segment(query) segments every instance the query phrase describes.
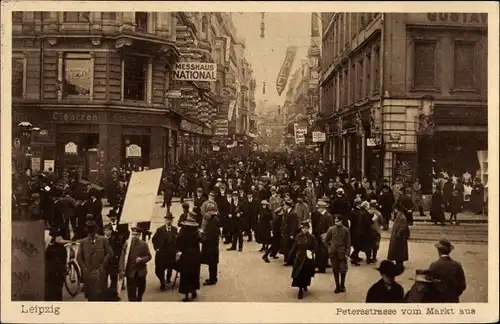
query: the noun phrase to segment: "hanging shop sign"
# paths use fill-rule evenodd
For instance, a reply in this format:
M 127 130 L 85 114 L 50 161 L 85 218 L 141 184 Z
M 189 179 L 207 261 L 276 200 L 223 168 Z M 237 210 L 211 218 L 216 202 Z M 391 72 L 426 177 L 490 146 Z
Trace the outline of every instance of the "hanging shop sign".
M 217 79 L 217 65 L 214 63 L 188 62 L 179 62 L 174 65 L 173 74 L 174 80 L 185 81 L 204 81 L 215 82 Z
M 316 131 L 314 132 L 312 132 L 312 142 L 314 143 L 325 142 L 326 140 L 326 134 L 322 132 Z
M 78 153 L 78 145 L 73 142 L 68 142 L 65 146 L 65 152 L 66 154 L 75 155 Z
M 126 158 L 141 157 L 142 157 L 142 151 L 141 147 L 135 144 L 132 144 L 126 147 Z
M 186 120 L 182 120 L 180 124 L 180 128 L 182 131 L 199 134 L 203 134 L 203 127 L 199 125 L 193 123 Z

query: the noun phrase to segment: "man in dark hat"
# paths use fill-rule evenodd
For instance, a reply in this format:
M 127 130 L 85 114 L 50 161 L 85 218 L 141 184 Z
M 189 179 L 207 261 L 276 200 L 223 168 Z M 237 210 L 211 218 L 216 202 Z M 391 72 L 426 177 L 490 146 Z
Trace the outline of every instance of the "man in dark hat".
M 322 236 L 326 235 L 327 232 L 334 224 L 333 216 L 327 211 L 328 204 L 322 200 L 319 200 L 316 205 L 315 217 L 317 218 L 314 223 L 315 229 L 313 226 L 313 234 L 318 242 L 318 246 L 316 252 L 316 265 L 319 273 L 325 273 L 328 262 L 328 253 L 327 246 L 323 243 Z
M 102 211 L 103 207 L 101 197 L 100 199 L 99 194 L 95 188 L 90 188 L 89 191 L 89 206 L 90 212 L 93 216 L 97 226 L 97 230 L 99 235 L 103 235 L 103 222 Z
M 88 236 L 81 241 L 77 256 L 77 262 L 80 267 L 85 288 L 85 297 L 90 301 L 99 301 L 107 289 L 107 279 L 108 275 L 106 269 L 107 266 L 113 256 L 113 252 L 108 240 L 103 236 L 97 234 L 97 225 L 92 215 L 93 214 L 87 214 L 85 223 L 87 230 Z
M 62 231 L 56 228 L 52 228 L 49 234 L 51 238 L 50 242 L 45 251 L 45 301 L 63 301 L 63 286 L 67 270 L 66 268 L 67 258 L 67 251 L 64 245 L 70 242 L 64 239 Z
M 272 240 L 271 247 L 266 250 L 262 258 L 266 263 L 270 262 L 268 258 L 270 255 L 273 259 L 277 259 L 278 257 L 277 255 L 280 249 L 281 235 L 281 228 L 283 220 L 284 211 L 282 207 L 277 207 L 273 212 L 273 219 L 271 224 L 272 234 Z
M 233 200 L 230 206 L 230 214 L 229 212 L 230 225 L 232 232 L 232 246 L 226 250 L 231 251 L 238 249 L 241 252 L 243 249 L 243 232 L 242 234 L 243 226 L 243 203 L 240 199 L 237 191 L 233 191 Z
M 175 259 L 177 251 L 177 246 L 178 228 L 172 225 L 174 217 L 169 211 L 165 217 L 165 224 L 157 228 L 157 229 L 152 239 L 153 247 L 156 252 L 155 257 L 155 273 L 160 281 L 160 288 L 163 292 L 165 289 L 165 284 L 171 283 L 171 278 L 175 263 Z M 165 271 L 167 271 L 166 277 L 165 275 Z
M 244 217 L 243 221 L 244 225 L 243 228 L 248 237 L 248 242 L 252 242 L 253 236 L 252 232 L 256 227 L 257 221 L 257 217 L 260 207 L 260 201 L 254 198 L 254 192 L 250 191 L 247 194 L 247 200 L 243 203 L 244 213 Z
M 112 209 L 108 214 L 109 220 L 110 218 L 110 223 L 106 225 L 104 229 L 104 233 L 108 240 L 113 251 L 113 256 L 110 261 L 107 268 L 109 277 L 111 281 L 110 285 L 110 289 L 117 290 L 118 274 L 118 268 L 119 260 L 124 245 L 130 234 L 128 228 L 128 224 L 118 224 L 117 219 L 117 215 L 116 211 Z
M 299 223 L 299 217 L 293 209 L 294 202 L 289 198 L 284 200 L 284 212 L 283 221 L 281 229 L 281 246 L 280 253 L 284 254 L 285 261 L 285 265 L 291 265 L 293 262 L 293 258 L 290 254 L 294 241 L 295 237 L 300 230 Z
M 131 232 L 132 235 L 131 244 L 128 255 L 126 255 L 127 251 L 127 244 L 126 242 L 121 255 L 119 266 L 120 274 L 120 278 L 127 277 L 127 288 L 128 300 L 140 302 L 145 291 L 146 286 L 147 264 L 151 259 L 152 257 L 147 243 L 139 238 L 142 231 L 142 229 L 138 227 L 132 227 Z
M 440 295 L 440 302 L 445 303 L 459 303 L 459 298 L 466 289 L 466 281 L 464 271 L 461 264 L 450 257 L 451 252 L 453 251 L 454 247 L 450 241 L 446 239 L 440 239 L 435 246 L 439 255 L 439 259 L 431 264 L 428 270 L 431 277 L 440 281 L 437 285 L 437 289 Z
M 369 288 L 366 299 L 366 303 L 404 303 L 404 290 L 402 286 L 394 280 L 397 275 L 398 271 L 396 266 L 393 262 L 388 260 L 383 260 L 377 269 L 379 272 L 382 278 L 377 282 Z

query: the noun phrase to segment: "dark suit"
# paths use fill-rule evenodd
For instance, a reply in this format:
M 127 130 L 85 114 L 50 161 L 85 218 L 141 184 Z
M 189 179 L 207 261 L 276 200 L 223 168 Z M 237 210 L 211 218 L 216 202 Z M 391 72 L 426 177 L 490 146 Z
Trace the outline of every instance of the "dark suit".
M 316 240 L 318 244 L 316 252 L 316 266 L 320 272 L 325 272 L 326 268 L 328 264 L 328 250 L 321 237 L 321 235 L 325 234 L 332 225 L 333 227 L 334 223 L 333 217 L 330 213 L 326 212 L 323 214 L 317 212 L 319 215 L 319 220 L 316 228 L 313 228 Z
M 103 221 L 102 212 L 103 206 L 102 201 L 100 198 L 96 198 L 93 202 L 90 198 L 89 201 L 89 211 L 93 216 L 97 226 L 98 230 L 98 234 L 103 235 Z
M 138 239 L 133 239 L 126 264 L 125 263 L 125 256 L 127 248 L 127 243 L 125 244 L 121 255 L 119 268 L 121 272 L 125 272 L 125 276 L 127 277 L 127 292 L 129 301 L 142 301 L 142 297 L 145 291 L 146 285 L 147 266 L 146 263 L 150 261 L 152 257 L 147 243 Z M 137 264 L 136 260 L 138 257 L 143 260 Z
M 286 262 L 292 264 L 294 259 L 290 260 L 289 255 L 293 245 L 295 237 L 299 231 L 299 218 L 292 207 L 290 207 L 290 210 L 285 211 L 283 218 L 283 222 L 281 228 L 281 246 L 280 251 L 284 256 Z
M 448 256 L 443 256 L 431 264 L 429 268 L 430 275 L 434 278 L 441 281 L 435 285 L 439 293 L 441 303 L 458 303 L 461 295 L 466 288 L 466 281 L 464 271 L 461 264 L 459 262 L 455 261 Z
M 219 219 L 216 214 L 207 219 L 205 228 L 202 237 L 201 263 L 208 265 L 209 269 L 209 281 L 213 282 L 217 282 L 218 267 L 219 259 L 219 246 L 220 226 Z
M 177 246 L 178 228 L 172 225 L 168 230 L 165 224 L 157 229 L 152 239 L 153 246 L 156 252 L 155 257 L 155 273 L 160 281 L 161 285 L 165 285 L 165 280 L 168 284 L 171 281 L 172 271 L 175 265 L 175 262 L 177 250 Z M 167 270 L 167 274 L 165 278 L 165 270 Z
M 116 225 L 116 230 L 113 229 L 111 236 L 108 240 L 111 247 L 113 251 L 113 256 L 109 262 L 107 268 L 111 283 L 110 284 L 110 288 L 115 290 L 117 289 L 118 275 L 118 271 L 119 263 L 122 252 L 123 247 L 130 233 L 128 231 L 128 225 L 126 224 Z
M 237 203 L 233 200 L 232 204 L 230 206 L 230 212 L 229 212 L 231 216 L 229 220 L 231 232 L 232 232 L 232 244 L 231 248 L 235 250 L 238 244 L 240 251 L 243 247 L 243 236 L 242 232 L 243 228 L 243 212 L 242 208 L 243 202 L 239 199 Z

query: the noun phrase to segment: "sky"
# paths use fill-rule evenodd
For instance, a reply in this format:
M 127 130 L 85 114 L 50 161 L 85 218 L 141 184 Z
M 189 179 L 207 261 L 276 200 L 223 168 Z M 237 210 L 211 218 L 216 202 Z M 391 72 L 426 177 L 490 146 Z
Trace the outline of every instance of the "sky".
M 237 31 L 237 36 L 245 39 L 245 56 L 252 66 L 253 74 L 257 84 L 256 95 L 256 101 L 258 105 L 260 100 L 267 100 L 266 104 L 273 105 L 282 105 L 284 101 L 286 90 L 279 96 L 276 89 L 276 80 L 284 60 L 287 46 L 292 45 L 298 46 L 297 53 L 291 72 L 291 75 L 300 65 L 301 59 L 306 59 L 308 48 L 310 41 L 310 29 L 311 13 L 282 13 L 272 12 L 265 14 L 265 35 L 264 39 L 260 39 L 260 25 L 262 18 L 260 13 L 233 13 L 232 18 Z M 263 81 L 266 85 L 265 94 L 263 94 Z

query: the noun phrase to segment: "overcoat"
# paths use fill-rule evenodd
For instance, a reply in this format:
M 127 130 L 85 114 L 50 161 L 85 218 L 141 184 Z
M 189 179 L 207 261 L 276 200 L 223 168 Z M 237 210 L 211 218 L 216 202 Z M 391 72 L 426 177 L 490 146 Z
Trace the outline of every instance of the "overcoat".
M 213 215 L 206 220 L 206 225 L 204 231 L 202 235 L 202 239 L 201 262 L 204 264 L 211 265 L 219 263 L 219 248 L 220 226 L 220 221 L 218 215 Z
M 383 279 L 381 279 L 369 288 L 366 298 L 366 303 L 404 303 L 404 288 L 398 283 L 394 281 L 391 285 L 391 289 L 388 289 Z
M 388 255 L 387 259 L 394 261 L 406 261 L 409 259 L 408 252 L 408 240 L 410 236 L 410 231 L 407 223 L 406 218 L 403 213 L 397 211 L 392 229 L 389 245 L 388 251 Z
M 257 243 L 264 244 L 272 244 L 272 238 L 271 233 L 272 229 L 271 225 L 273 220 L 272 211 L 268 208 L 262 208 L 261 206 L 258 216 L 258 221 L 256 233 L 256 239 Z
M 169 232 L 167 229 L 166 225 L 158 227 L 152 238 L 152 242 L 155 252 L 156 250 L 155 259 L 155 267 L 159 269 L 173 269 L 176 261 L 177 246 L 178 228 L 172 225 Z
M 289 255 L 291 255 L 290 251 L 291 251 L 294 239 L 297 234 L 299 230 L 299 220 L 298 216 L 292 208 L 288 211 L 285 211 L 283 218 L 281 229 L 281 235 L 282 239 L 281 240 L 280 253 L 284 255 L 288 258 Z
M 200 239 L 197 227 L 188 226 L 184 226 L 180 229 L 177 243 L 178 250 L 181 254 L 178 261 L 177 269 L 180 273 L 179 293 L 186 294 L 194 292 L 200 288 L 200 272 L 201 262 Z
M 435 284 L 439 297 L 439 302 L 444 303 L 458 303 L 461 295 L 466 288 L 466 281 L 464 271 L 462 265 L 448 256 L 441 256 L 438 260 L 432 263 L 429 268 L 429 272 L 432 278 L 440 280 L 439 282 Z
M 92 241 L 88 236 L 82 240 L 78 249 L 77 258 L 77 262 L 81 269 L 84 286 L 85 297 L 90 300 L 98 300 L 107 289 L 107 273 L 106 268 L 113 255 L 112 249 L 108 241 L 108 239 L 103 236 L 97 235 Z
M 431 203 L 430 212 L 431 220 L 435 222 L 444 222 L 445 218 L 443 206 L 444 204 L 444 200 L 440 190 L 436 190 L 432 195 L 431 199 Z
M 306 250 L 313 252 L 317 248 L 317 244 L 316 240 L 312 234 L 307 232 L 308 233 L 300 233 L 296 236 L 291 252 L 295 255 L 291 277 L 294 279 L 292 283 L 292 287 L 299 287 L 303 288 L 309 286 L 311 278 L 315 275 L 315 263 L 314 259 L 308 259 Z

